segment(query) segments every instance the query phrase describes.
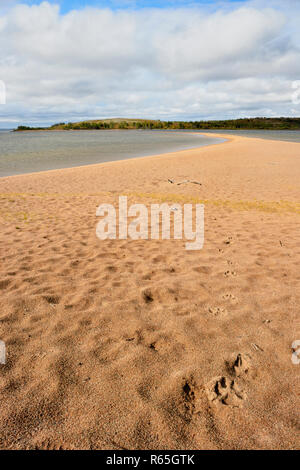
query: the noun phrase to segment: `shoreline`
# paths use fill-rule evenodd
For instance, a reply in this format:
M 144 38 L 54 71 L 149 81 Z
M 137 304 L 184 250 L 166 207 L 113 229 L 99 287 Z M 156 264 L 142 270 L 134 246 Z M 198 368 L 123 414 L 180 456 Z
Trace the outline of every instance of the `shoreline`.
M 81 168 L 89 166 L 106 165 L 104 164 L 125 162 L 129 160 L 134 160 L 148 158 L 167 156 L 171 154 L 173 155 L 179 153 L 196 150 L 199 150 L 204 147 L 209 147 L 229 143 L 239 138 L 243 139 L 258 140 L 276 143 L 288 143 L 296 144 L 299 142 L 290 141 L 261 138 L 256 136 L 254 137 L 230 134 L 216 134 L 212 132 L 198 132 L 191 131 L 190 134 L 202 135 L 206 137 L 216 138 L 221 139 L 226 139 L 222 142 L 217 142 L 210 144 L 205 144 L 199 147 L 193 147 L 181 150 L 168 152 L 135 157 L 122 159 L 82 165 L 67 167 L 45 170 L 33 172 L 13 174 L 13 175 L 0 176 L 0 181 L 4 178 L 16 177 L 21 176 L 37 174 L 48 172 L 62 171 L 74 168 Z M 105 131 L 123 131 L 130 130 L 132 129 L 105 129 Z M 53 132 L 72 132 L 73 130 L 69 131 L 61 130 L 53 130 Z M 79 129 L 86 131 L 98 131 L 91 129 Z M 166 129 L 165 131 L 173 132 L 177 132 L 177 130 L 171 130 Z M 33 132 L 28 130 L 29 131 L 19 131 L 22 132 Z M 37 131 L 43 132 L 41 129 Z M 79 130 L 74 130 L 74 131 L 78 132 Z
M 297 142 L 280 141 L 269 139 L 262 139 L 255 137 L 241 136 L 239 135 L 223 134 L 203 133 L 195 132 L 191 132 L 191 134 L 199 134 L 208 137 L 223 139 L 226 141 L 221 142 L 217 142 L 210 144 L 205 144 L 199 147 L 194 147 L 186 149 L 170 152 L 135 157 L 109 161 L 88 164 L 54 169 L 38 171 L 34 172 L 17 174 L 4 176 L 0 176 L 0 181 L 7 178 L 16 177 L 28 176 L 41 174 L 45 173 L 54 172 L 58 172 L 75 169 L 79 169 L 87 167 L 97 167 L 102 165 L 117 164 L 124 162 L 156 158 L 167 157 L 165 158 L 171 157 L 175 155 L 179 155 L 188 152 L 196 152 L 201 151 L 202 148 L 212 147 L 227 144 L 238 141 L 240 139 L 246 139 L 252 141 L 254 140 L 271 142 L 276 143 L 297 144 Z M 31 132 L 29 131 L 21 131 L 24 132 Z
M 174 164 L 175 168 L 178 163 L 184 165 L 188 171 L 186 174 L 193 178 L 188 169 L 189 164 L 197 163 L 199 159 L 203 160 L 204 167 L 210 164 L 209 160 L 211 153 L 216 161 L 216 169 L 219 169 L 224 163 L 218 160 L 222 157 L 222 149 L 229 157 L 231 148 L 235 154 L 237 150 L 241 146 L 241 152 L 252 152 L 251 148 L 257 147 L 257 151 L 271 149 L 268 165 L 273 165 L 272 160 L 276 158 L 276 151 L 280 150 L 280 154 L 291 153 L 298 157 L 298 143 L 281 141 L 275 141 L 256 138 L 252 138 L 222 134 L 221 136 L 217 134 L 212 135 L 218 137 L 225 139 L 225 141 L 194 148 L 165 153 L 104 162 L 49 170 L 0 177 L 0 184 L 6 185 L 11 179 L 15 181 L 19 179 L 25 181 L 29 179 L 35 180 L 38 184 L 39 178 L 47 180 L 55 176 L 62 180 L 77 175 L 85 174 L 90 178 L 94 171 L 96 175 L 100 175 L 102 171 L 108 175 L 110 169 L 118 174 L 120 174 L 136 167 L 140 170 L 144 166 L 150 169 L 153 165 L 159 172 L 162 164 L 168 166 L 171 159 Z M 253 166 L 248 161 L 244 169 L 245 177 L 248 165 L 253 170 Z M 297 161 L 293 159 L 289 162 L 297 167 Z M 281 157 L 281 164 L 285 165 L 285 159 Z M 109 187 L 109 175 L 105 184 Z M 141 181 L 148 179 L 141 175 Z M 173 174 L 171 169 L 168 178 Z M 181 192 L 182 188 L 176 188 Z M 249 196 L 246 200 L 252 200 Z M 212 134 L 203 134 L 206 135 L 211 136 Z M 259 163 L 259 158 L 255 157 Z M 238 161 L 235 156 L 236 163 Z M 244 156 L 241 160 L 245 160 Z M 234 165 L 230 171 L 236 166 Z
M 108 161 L 83 165 L 74 166 L 54 169 L 38 171 L 29 173 L 23 173 L 11 175 L 4 176 L 0 176 L 0 179 L 13 177 L 29 175 L 51 172 L 68 170 L 74 168 L 81 168 L 102 165 L 113 163 L 117 163 L 124 162 L 131 160 L 135 160 L 147 158 L 152 158 L 177 154 L 194 150 L 199 150 L 204 147 L 208 147 L 223 144 L 232 139 L 226 138 L 225 142 L 216 142 L 209 144 L 204 144 L 199 147 L 193 147 L 181 150 L 170 152 L 147 155 L 128 158 L 117 160 Z M 213 136 L 212 138 L 216 138 L 223 139 L 223 136 L 218 137 Z M 207 137 L 211 137 L 207 134 L 200 133 L 201 135 L 205 135 Z M 190 132 L 193 134 L 200 134 L 198 133 Z

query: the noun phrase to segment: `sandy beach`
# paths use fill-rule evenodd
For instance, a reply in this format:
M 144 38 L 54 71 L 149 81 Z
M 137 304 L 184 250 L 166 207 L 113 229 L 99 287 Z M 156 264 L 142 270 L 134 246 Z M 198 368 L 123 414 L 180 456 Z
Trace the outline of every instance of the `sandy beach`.
M 300 366 L 292 363 L 292 343 L 300 338 L 299 306 L 300 302 L 300 144 L 244 138 L 230 135 L 225 143 L 163 155 L 10 177 L 0 178 L 0 339 L 6 343 L 7 363 L 0 366 L 0 449 L 295 449 L 300 447 L 299 396 Z M 103 203 L 117 204 L 119 195 L 128 195 L 128 203 L 205 203 L 205 244 L 201 251 L 186 251 L 184 240 L 99 240 L 96 236 L 96 208 Z M 202 184 L 175 183 L 194 179 Z

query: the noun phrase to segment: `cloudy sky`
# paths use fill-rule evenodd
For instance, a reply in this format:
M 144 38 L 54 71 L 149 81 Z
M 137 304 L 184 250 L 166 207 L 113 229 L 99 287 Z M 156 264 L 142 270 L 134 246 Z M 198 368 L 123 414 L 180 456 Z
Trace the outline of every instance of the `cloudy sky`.
M 174 0 L 47 0 L 0 0 L 0 80 L 6 85 L 6 104 L 0 104 L 0 127 L 13 127 L 20 124 L 45 125 L 56 122 L 108 117 L 136 117 L 191 120 L 262 116 L 300 116 L 300 0 L 213 1 L 209 0 L 188 1 Z

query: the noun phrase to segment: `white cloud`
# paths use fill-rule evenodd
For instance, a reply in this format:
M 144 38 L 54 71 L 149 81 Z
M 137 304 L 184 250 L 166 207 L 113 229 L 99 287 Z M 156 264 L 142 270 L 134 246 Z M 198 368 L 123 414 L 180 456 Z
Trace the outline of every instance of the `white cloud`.
M 37 6 L 15 5 L 0 16 L 0 79 L 5 80 L 7 91 L 7 105 L 1 108 L 0 121 L 52 122 L 58 120 L 111 116 L 135 116 L 190 119 L 235 117 L 240 116 L 300 114 L 292 100 L 292 83 L 300 77 L 299 37 L 295 25 L 300 19 L 300 9 L 290 0 L 286 10 L 282 6 L 264 8 L 265 2 L 252 2 L 248 6 L 214 12 L 199 8 L 188 8 L 157 10 L 153 9 L 134 11 L 89 8 L 61 15 L 58 6 L 44 2 Z M 291 4 L 294 9 L 291 15 Z

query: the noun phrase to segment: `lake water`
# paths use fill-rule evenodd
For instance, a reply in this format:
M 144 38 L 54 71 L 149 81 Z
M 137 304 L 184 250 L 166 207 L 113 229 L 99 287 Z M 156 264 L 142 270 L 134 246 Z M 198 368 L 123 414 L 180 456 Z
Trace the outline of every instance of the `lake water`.
M 87 131 L 18 132 L 0 131 L 0 177 L 19 174 L 85 165 L 144 156 L 153 155 L 198 147 L 223 142 L 224 139 L 204 136 L 200 134 L 172 131 L 154 131 L 132 130 L 128 131 L 118 130 L 95 130 Z
M 13 132 L 0 130 L 0 177 L 19 174 L 85 165 L 170 152 L 193 148 L 223 142 L 225 139 L 204 136 L 198 131 L 177 131 L 110 130 L 34 132 Z M 257 137 L 265 139 L 300 142 L 300 131 L 230 130 L 203 130 L 203 132 L 212 133 L 240 135 L 247 137 Z

